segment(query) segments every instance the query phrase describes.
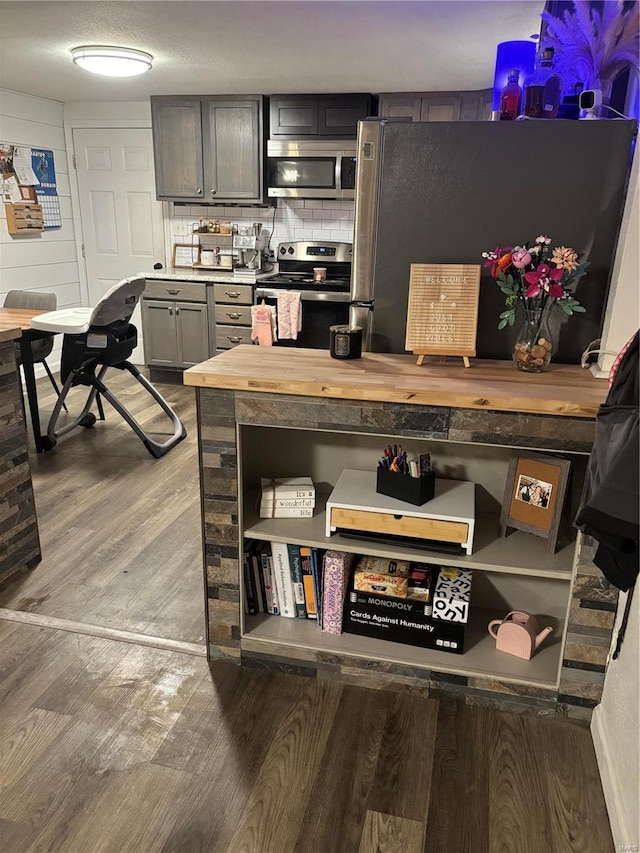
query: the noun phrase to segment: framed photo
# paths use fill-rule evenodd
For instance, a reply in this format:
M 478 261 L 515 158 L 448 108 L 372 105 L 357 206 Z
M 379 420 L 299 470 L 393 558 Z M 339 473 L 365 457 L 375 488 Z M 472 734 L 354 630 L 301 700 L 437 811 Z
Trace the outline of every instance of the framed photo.
M 177 268 L 190 268 L 197 264 L 199 260 L 200 247 L 198 244 L 184 243 L 173 243 L 172 267 Z
M 509 528 L 518 529 L 548 539 L 548 552 L 555 553 L 571 465 L 569 460 L 538 454 L 527 454 L 512 458 L 509 466 L 500 520 L 500 536 L 506 536 Z

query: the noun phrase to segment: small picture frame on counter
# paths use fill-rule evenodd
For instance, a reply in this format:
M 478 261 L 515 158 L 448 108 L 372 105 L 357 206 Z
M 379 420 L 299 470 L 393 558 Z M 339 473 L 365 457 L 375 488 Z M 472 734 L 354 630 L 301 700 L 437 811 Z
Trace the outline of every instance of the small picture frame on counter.
M 198 244 L 184 243 L 173 243 L 172 266 L 175 268 L 191 268 L 199 262 L 200 247 Z
M 514 457 L 510 461 L 500 519 L 500 536 L 506 536 L 510 527 L 548 539 L 547 550 L 551 553 L 555 553 L 567 488 L 571 464 L 569 460 L 540 454 L 528 454 Z

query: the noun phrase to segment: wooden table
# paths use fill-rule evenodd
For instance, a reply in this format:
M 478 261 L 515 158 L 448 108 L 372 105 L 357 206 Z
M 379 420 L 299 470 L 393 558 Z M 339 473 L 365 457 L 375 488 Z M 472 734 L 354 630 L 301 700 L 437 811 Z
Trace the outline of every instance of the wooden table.
M 31 319 L 46 312 L 41 310 L 0 308 L 0 341 L 15 339 L 20 349 L 20 356 L 23 369 L 36 451 L 41 452 L 46 449 L 41 431 L 33 357 L 31 345 L 33 341 L 49 337 L 53 333 L 36 330 L 31 328 Z

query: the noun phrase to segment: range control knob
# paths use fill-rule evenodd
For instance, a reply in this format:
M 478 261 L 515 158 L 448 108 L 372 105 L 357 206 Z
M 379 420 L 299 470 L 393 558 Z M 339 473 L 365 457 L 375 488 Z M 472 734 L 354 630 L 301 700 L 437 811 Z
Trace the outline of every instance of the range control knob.
M 286 255 L 286 249 L 283 247 L 281 247 L 280 250 L 280 254 L 284 255 L 285 253 Z
M 294 254 L 294 250 L 293 246 L 289 246 L 288 251 L 289 254 Z

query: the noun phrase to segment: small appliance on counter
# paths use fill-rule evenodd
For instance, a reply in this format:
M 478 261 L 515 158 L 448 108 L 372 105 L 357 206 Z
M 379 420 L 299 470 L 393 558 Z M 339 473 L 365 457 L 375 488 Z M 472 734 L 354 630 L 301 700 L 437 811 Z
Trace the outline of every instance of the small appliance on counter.
M 349 314 L 351 263 L 352 244 L 344 242 L 326 242 L 307 240 L 282 243 L 278 245 L 277 256 L 279 273 L 261 279 L 255 290 L 256 303 L 263 302 L 277 307 L 279 295 L 289 292 L 300 292 L 302 311 L 302 327 L 295 340 L 279 340 L 274 345 L 301 347 L 316 349 L 330 349 L 331 326 L 348 326 Z M 320 281 L 317 270 L 327 270 Z
M 238 262 L 234 269 L 234 277 L 244 277 L 255 282 L 257 274 L 262 270 L 263 263 L 264 243 L 262 236 L 262 223 L 257 222 L 250 225 L 237 225 L 233 235 L 232 245 L 237 254 Z

